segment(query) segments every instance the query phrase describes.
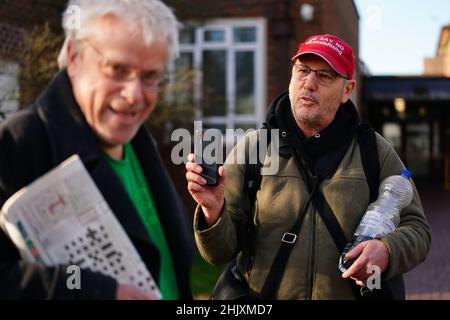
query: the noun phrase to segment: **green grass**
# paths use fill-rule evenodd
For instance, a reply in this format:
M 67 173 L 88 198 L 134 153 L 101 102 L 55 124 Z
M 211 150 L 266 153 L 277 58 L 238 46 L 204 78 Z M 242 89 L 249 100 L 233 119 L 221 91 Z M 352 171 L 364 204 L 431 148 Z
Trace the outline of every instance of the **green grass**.
M 215 284 L 225 266 L 225 265 L 216 266 L 208 264 L 197 251 L 194 258 L 194 262 L 192 267 L 191 282 L 192 291 L 195 299 L 208 299 Z

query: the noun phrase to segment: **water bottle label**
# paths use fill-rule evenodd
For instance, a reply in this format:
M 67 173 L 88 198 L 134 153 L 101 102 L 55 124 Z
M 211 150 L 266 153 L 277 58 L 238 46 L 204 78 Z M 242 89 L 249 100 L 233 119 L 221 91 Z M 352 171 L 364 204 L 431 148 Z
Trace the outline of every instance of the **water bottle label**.
M 379 236 L 383 236 L 384 235 L 392 232 L 395 231 L 396 227 L 396 226 L 393 221 L 391 221 L 387 216 L 383 222 L 382 233 L 379 234 Z
M 367 236 L 374 237 L 376 232 L 381 224 L 383 219 L 383 215 L 381 213 L 374 211 L 367 211 L 357 229 L 355 233 L 355 235 L 359 235 L 361 234 Z

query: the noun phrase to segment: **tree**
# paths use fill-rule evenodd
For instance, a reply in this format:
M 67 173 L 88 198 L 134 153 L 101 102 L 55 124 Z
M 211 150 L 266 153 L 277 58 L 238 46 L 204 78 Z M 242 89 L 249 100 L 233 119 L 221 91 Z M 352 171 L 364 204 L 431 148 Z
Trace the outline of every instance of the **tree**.
M 193 133 L 193 122 L 195 110 L 194 95 L 194 90 L 195 70 L 184 68 L 179 68 L 170 74 L 171 80 L 168 85 L 163 88 L 159 95 L 159 99 L 155 109 L 147 122 L 151 132 L 158 144 L 161 156 L 178 191 L 190 213 L 194 212 L 195 204 L 188 192 L 186 187 L 185 170 L 183 165 L 175 165 L 171 158 L 172 147 L 177 143 L 170 140 L 173 130 L 180 128 L 185 128 Z
M 195 71 L 191 69 L 183 68 L 171 72 L 168 76 L 170 80 L 167 85 L 163 87 L 159 95 L 159 99 L 156 107 L 148 121 L 148 125 L 153 129 L 152 132 L 157 140 L 165 145 L 170 144 L 170 136 L 172 131 L 177 128 L 183 128 L 190 129 L 193 125 L 193 118 L 195 110 L 194 99 L 194 87 Z
M 58 69 L 57 60 L 58 53 L 63 41 L 63 35 L 55 32 L 51 30 L 48 23 L 35 26 L 25 39 L 26 50 L 20 60 L 20 69 L 19 82 L 20 90 L 19 103 L 21 108 L 32 103 L 48 84 Z

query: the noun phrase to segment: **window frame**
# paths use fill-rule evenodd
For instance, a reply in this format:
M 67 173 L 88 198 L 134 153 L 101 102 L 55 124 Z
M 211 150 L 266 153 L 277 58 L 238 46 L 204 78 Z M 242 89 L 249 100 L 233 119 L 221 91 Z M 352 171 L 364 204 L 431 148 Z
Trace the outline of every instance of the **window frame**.
M 193 56 L 193 68 L 201 72 L 196 72 L 194 83 L 194 102 L 196 106 L 195 115 L 195 120 L 202 120 L 204 124 L 209 126 L 222 125 L 229 129 L 235 129 L 241 125 L 246 126 L 253 125 L 257 128 L 261 127 L 265 117 L 267 89 L 266 46 L 266 22 L 264 18 L 233 18 L 229 19 L 219 19 L 209 20 L 201 25 L 194 22 L 188 22 L 184 25 L 195 29 L 195 38 L 193 43 L 180 43 L 180 53 L 191 53 Z M 204 117 L 201 109 L 202 101 L 202 53 L 206 50 L 226 50 L 226 114 L 222 116 L 212 116 Z M 236 79 L 236 60 L 235 58 L 236 52 L 249 51 L 254 52 L 254 82 L 255 108 L 253 114 L 236 114 L 236 84 L 234 80 Z M 256 36 L 255 42 L 234 42 L 234 37 L 233 30 L 237 27 L 251 27 L 255 28 Z M 204 31 L 223 30 L 226 34 L 223 42 L 216 41 L 204 42 Z

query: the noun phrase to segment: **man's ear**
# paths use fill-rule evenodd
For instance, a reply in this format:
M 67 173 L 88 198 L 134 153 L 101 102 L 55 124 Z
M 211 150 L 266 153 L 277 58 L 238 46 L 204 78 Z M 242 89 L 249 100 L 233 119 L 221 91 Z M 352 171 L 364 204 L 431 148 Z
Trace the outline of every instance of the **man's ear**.
M 73 74 L 76 61 L 76 58 L 75 60 L 77 53 L 75 47 L 74 49 L 74 44 L 73 40 L 68 40 L 66 48 L 67 52 L 67 71 L 69 75 L 70 76 L 74 75 Z
M 356 81 L 354 80 L 346 80 L 346 82 L 344 88 L 344 92 L 343 94 L 341 103 L 346 103 L 350 97 L 356 86 Z

